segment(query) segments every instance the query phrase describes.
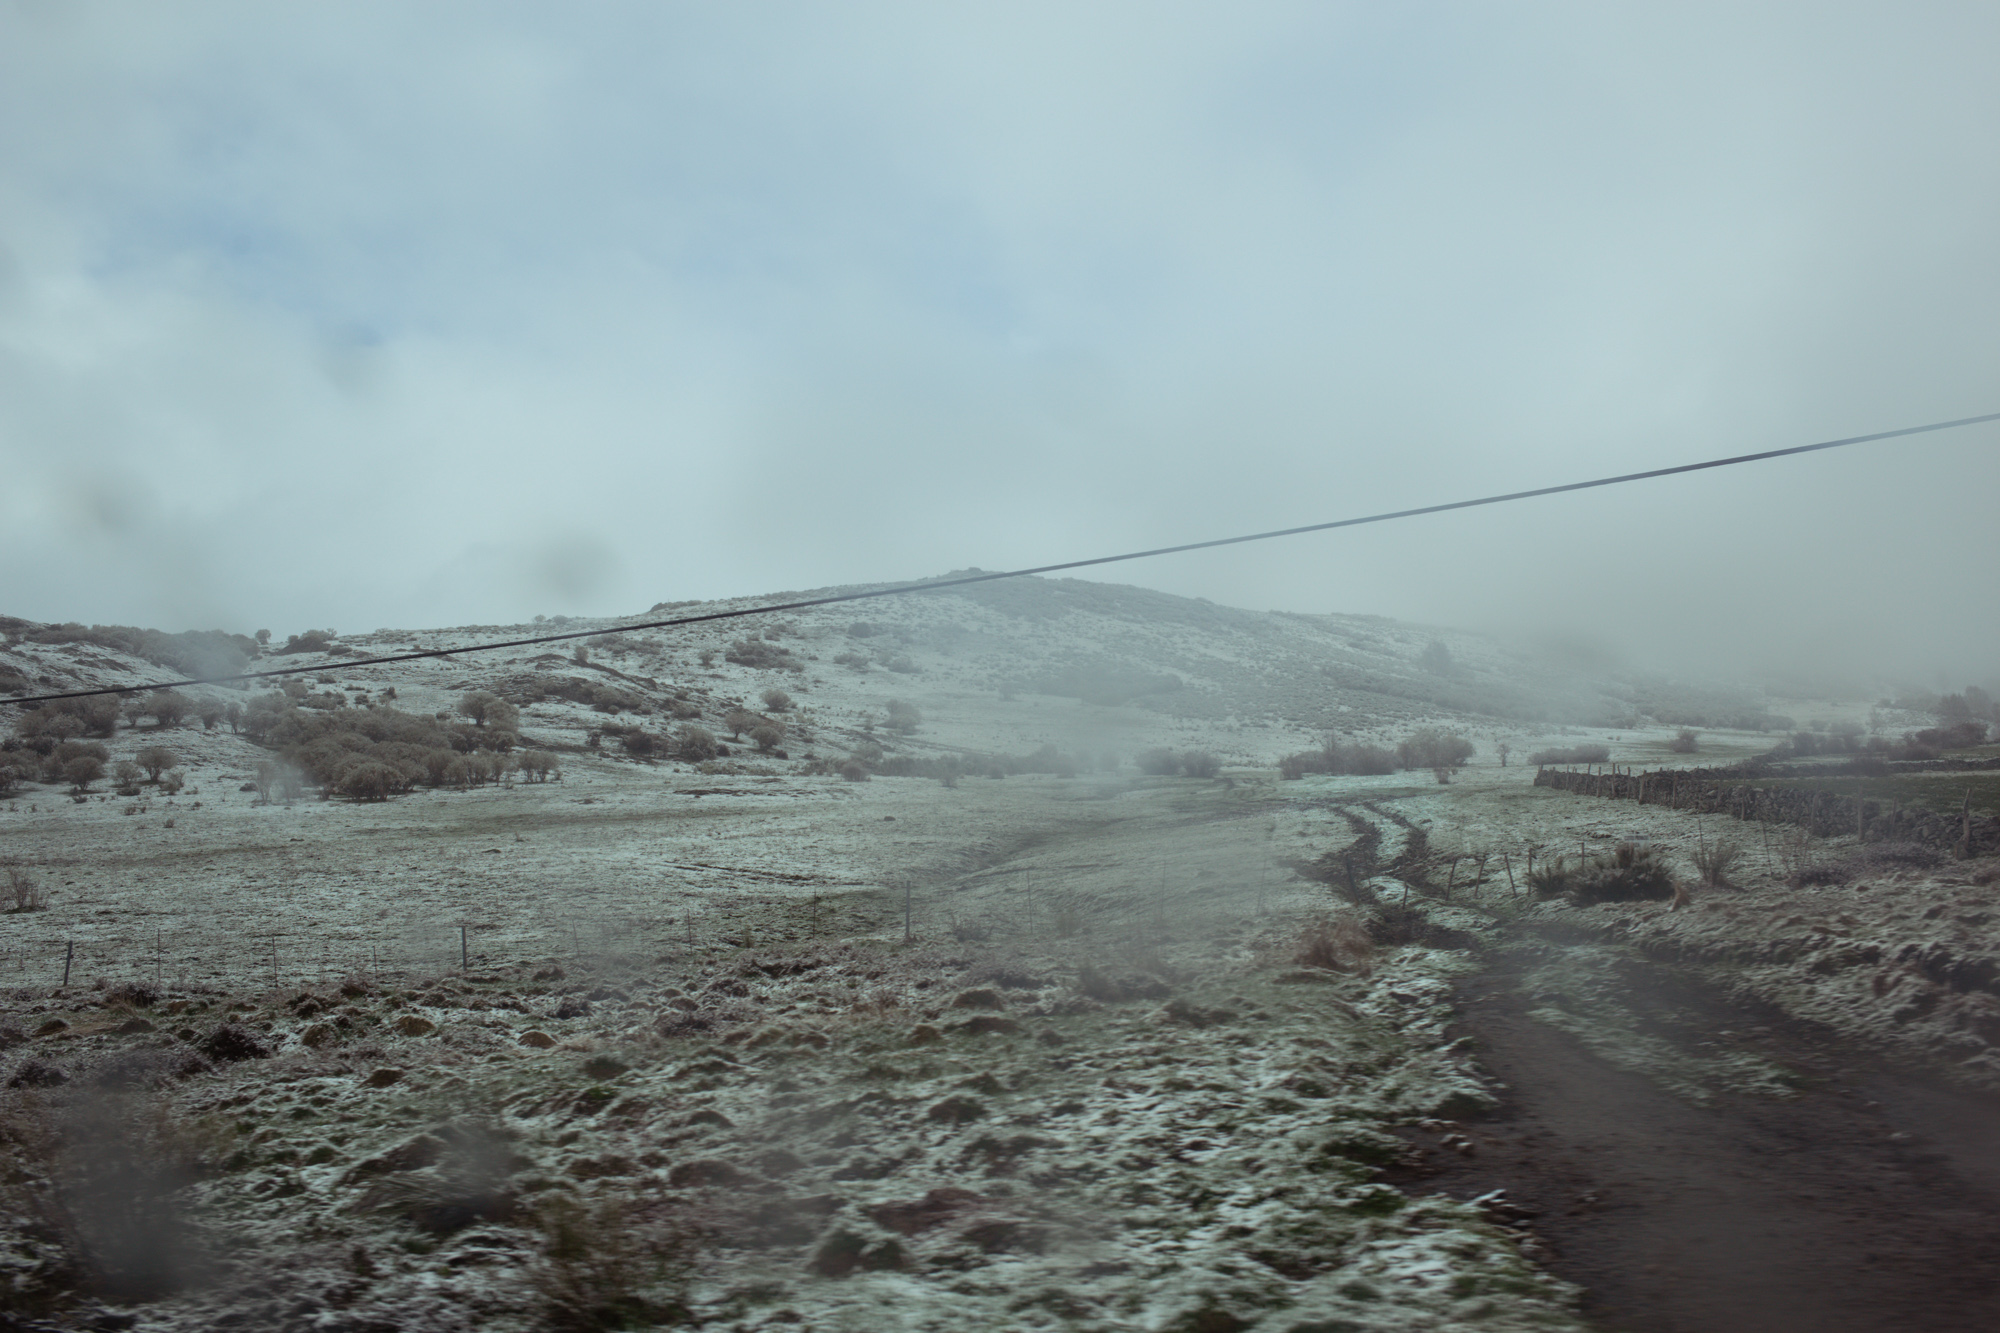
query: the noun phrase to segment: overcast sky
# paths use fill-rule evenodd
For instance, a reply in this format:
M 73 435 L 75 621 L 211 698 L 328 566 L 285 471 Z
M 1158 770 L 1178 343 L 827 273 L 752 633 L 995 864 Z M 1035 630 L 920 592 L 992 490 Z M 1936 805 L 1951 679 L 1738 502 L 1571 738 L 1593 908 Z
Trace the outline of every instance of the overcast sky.
M 0 2 L 0 609 L 32 618 L 293 632 L 640 612 L 655 602 L 1014 566 L 1307 522 L 2000 410 L 2000 10 L 1992 5 L 1220 4 L 100 4 Z M 2000 672 L 2000 426 L 1629 488 L 1128 566 L 1099 575 L 1256 608 L 1347 611 L 1612 644 L 1631 657 L 1726 669 L 1856 663 L 1963 682 Z

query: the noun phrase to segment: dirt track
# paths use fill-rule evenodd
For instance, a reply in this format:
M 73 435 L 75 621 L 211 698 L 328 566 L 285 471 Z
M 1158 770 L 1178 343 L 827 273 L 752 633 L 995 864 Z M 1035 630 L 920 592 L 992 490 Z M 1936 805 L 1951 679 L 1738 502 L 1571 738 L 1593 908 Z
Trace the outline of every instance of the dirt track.
M 1697 1069 L 1777 1068 L 1797 1092 L 1778 1097 L 1726 1086 L 1668 1088 L 1545 1020 L 1551 1006 L 1570 1002 L 1551 977 L 1569 951 L 1522 946 L 1460 988 L 1462 1023 L 1487 1069 L 1507 1085 L 1502 1108 L 1479 1123 L 1414 1132 L 1424 1157 L 1403 1182 L 1467 1199 L 1498 1189 L 1547 1248 L 1540 1257 L 1557 1275 L 1586 1287 L 1586 1314 L 1620 1333 L 1753 1333 L 1810 1329 L 1820 1333 L 1991 1328 L 2000 1314 L 2000 1106 L 1874 1062 L 1810 1026 L 1732 1008 L 1653 965 L 1620 960 L 1614 997 L 1643 1040 L 1675 1048 Z

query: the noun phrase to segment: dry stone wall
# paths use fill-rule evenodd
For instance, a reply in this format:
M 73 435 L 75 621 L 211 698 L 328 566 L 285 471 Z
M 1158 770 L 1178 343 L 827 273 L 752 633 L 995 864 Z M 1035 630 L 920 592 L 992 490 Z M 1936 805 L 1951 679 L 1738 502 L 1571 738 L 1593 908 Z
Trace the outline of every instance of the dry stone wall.
M 1877 799 L 1811 789 L 1752 786 L 1739 769 L 1690 769 L 1637 772 L 1612 766 L 1577 769 L 1539 768 L 1533 785 L 1580 794 L 1731 815 L 1739 819 L 1799 825 L 1820 836 L 1858 835 L 1866 842 L 1915 842 L 1961 858 L 2000 853 L 2000 819 L 1985 814 L 1940 812 Z

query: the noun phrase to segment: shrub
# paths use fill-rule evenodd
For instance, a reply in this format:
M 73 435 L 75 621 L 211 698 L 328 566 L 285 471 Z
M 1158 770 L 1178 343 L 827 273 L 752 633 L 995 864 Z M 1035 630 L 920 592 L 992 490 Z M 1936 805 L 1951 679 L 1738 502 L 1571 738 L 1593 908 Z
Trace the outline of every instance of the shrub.
M 621 737 L 621 744 L 627 753 L 636 758 L 648 758 L 661 748 L 659 740 L 653 734 L 640 730 L 634 730 Z
M 74 791 L 83 791 L 104 773 L 104 761 L 91 755 L 79 755 L 65 762 L 61 771 L 62 780 L 70 784 Z
M 724 718 L 724 723 L 732 739 L 740 739 L 745 732 L 753 729 L 765 720 L 762 716 L 746 709 L 737 708 L 726 711 Z
M 42 764 L 45 781 L 54 782 L 69 780 L 68 770 L 72 763 L 82 760 L 94 761 L 98 765 L 97 772 L 101 773 L 105 764 L 109 762 L 109 753 L 100 742 L 67 740 L 53 747 Z
M 193 700 L 175 690 L 156 690 L 145 698 L 144 711 L 154 717 L 160 726 L 169 728 L 178 726 L 195 707 Z
M 687 762 L 702 762 L 716 757 L 719 747 L 716 737 L 706 729 L 696 725 L 686 725 L 676 732 L 673 753 L 675 758 Z
M 887 706 L 887 726 L 898 733 L 907 735 L 915 732 L 922 725 L 922 715 L 915 706 L 901 700 L 891 700 Z
M 113 767 L 113 776 L 118 794 L 128 796 L 137 794 L 143 771 L 139 765 L 129 760 L 121 760 Z
M 1547 766 L 1573 764 L 1587 764 L 1607 762 L 1609 758 L 1609 747 L 1599 744 L 1587 744 L 1570 747 L 1559 747 L 1540 750 L 1529 756 L 1527 762 L 1536 766 Z
M 775 750 L 783 741 L 785 733 L 782 723 L 774 721 L 765 721 L 751 730 L 750 738 L 761 752 L 769 753 Z
M 17 719 L 14 728 L 16 735 L 24 739 L 47 738 L 58 741 L 84 736 L 109 737 L 115 733 L 120 710 L 117 700 L 109 695 L 80 699 L 57 700 L 30 711 Z
M 1296 780 L 1308 774 L 1384 775 L 1395 772 L 1398 766 L 1396 756 L 1382 747 L 1358 743 L 1344 743 L 1331 735 L 1319 750 L 1300 752 L 1280 760 L 1280 775 L 1287 780 Z
M 1970 748 L 1984 743 L 1988 726 L 1984 721 L 1964 720 L 1937 728 L 1927 728 L 1905 737 L 1905 743 L 1925 747 L 1939 751 Z
M 1213 755 L 1205 751 L 1189 751 L 1180 756 L 1181 770 L 1189 778 L 1212 779 L 1220 772 L 1221 762 Z
M 520 757 L 517 765 L 525 780 L 532 782 L 546 782 L 552 774 L 559 774 L 560 768 L 559 762 L 553 755 L 540 751 L 526 751 Z
M 1135 760 L 1141 772 L 1151 776 L 1174 776 L 1180 772 L 1180 759 L 1173 751 L 1162 748 L 1155 748 L 1142 752 Z
M 783 713 L 793 710 L 794 702 L 784 690 L 773 687 L 762 692 L 761 699 L 766 709 L 774 713 Z
M 866 654 L 852 651 L 848 651 L 835 655 L 832 660 L 835 664 L 846 666 L 856 670 L 867 670 L 871 664 L 871 660 Z
M 1472 742 L 1462 735 L 1425 727 L 1398 744 L 1397 757 L 1403 768 L 1429 768 L 1447 773 L 1463 765 L 1476 751 Z
M 868 768 L 857 759 L 850 759 L 840 764 L 839 771 L 841 777 L 850 782 L 866 782 L 871 780 L 871 774 Z
M 27 869 L 17 866 L 8 866 L 6 872 L 6 893 L 10 911 L 20 913 L 39 910 L 46 905 L 46 894 L 32 874 Z
M 1453 668 L 1453 658 L 1447 646 L 1442 641 L 1434 639 L 1427 644 L 1420 656 L 1420 662 L 1425 669 L 1437 674 L 1448 674 Z
M 726 660 L 733 663 L 759 669 L 803 670 L 802 664 L 782 645 L 765 640 L 752 638 L 735 640 L 725 654 Z
M 176 768 L 166 772 L 160 780 L 160 788 L 166 795 L 171 796 L 178 794 L 182 789 L 185 783 L 185 773 L 180 769 Z
M 214 730 L 225 714 L 225 706 L 219 702 L 212 700 L 204 700 L 198 704 L 196 710 L 205 730 Z
M 1682 728 L 1674 739 L 1667 744 L 1670 752 L 1681 754 L 1691 754 L 1698 751 L 1698 735 L 1692 728 Z
M 162 771 L 171 767 L 178 762 L 178 756 L 169 748 L 162 746 L 148 746 L 140 750 L 135 757 L 139 765 L 145 769 L 149 780 L 158 783 Z
M 276 656 L 310 652 L 324 652 L 328 650 L 336 634 L 333 629 L 321 630 L 314 629 L 288 636 L 286 645 L 282 648 L 272 651 L 272 655 Z
M 374 801 L 386 800 L 388 796 L 409 790 L 409 779 L 399 770 L 381 762 L 364 761 L 346 767 L 339 775 L 335 787 L 339 794 L 356 799 Z

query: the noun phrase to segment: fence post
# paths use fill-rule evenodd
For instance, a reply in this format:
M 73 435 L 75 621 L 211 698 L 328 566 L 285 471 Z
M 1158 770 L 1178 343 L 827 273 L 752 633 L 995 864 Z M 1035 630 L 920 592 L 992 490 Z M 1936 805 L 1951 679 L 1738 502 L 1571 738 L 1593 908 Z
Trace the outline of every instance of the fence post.
M 72 941 L 67 943 L 65 963 L 62 985 L 65 989 L 69 983 L 74 953 L 74 943 Z

